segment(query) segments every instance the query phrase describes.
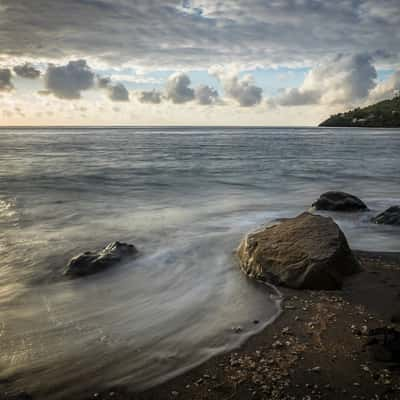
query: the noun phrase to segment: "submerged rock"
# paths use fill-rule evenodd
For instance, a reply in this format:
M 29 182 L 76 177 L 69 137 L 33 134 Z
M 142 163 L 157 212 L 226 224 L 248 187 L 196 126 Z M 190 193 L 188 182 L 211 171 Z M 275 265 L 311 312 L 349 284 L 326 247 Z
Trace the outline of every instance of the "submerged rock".
M 93 274 L 115 265 L 121 262 L 127 258 L 136 255 L 138 251 L 135 246 L 117 241 L 112 243 L 111 243 L 99 251 L 92 252 L 90 251 L 83 253 L 71 259 L 64 273 L 69 276 L 74 277 L 84 276 Z
M 392 206 L 372 219 L 373 222 L 377 224 L 398 225 L 400 225 L 400 206 Z
M 337 191 L 330 191 L 322 194 L 312 205 L 316 210 L 339 211 L 347 212 L 356 211 L 367 211 L 368 209 L 365 203 L 355 196 L 348 193 Z
M 343 233 L 337 225 L 331 218 L 314 215 L 306 212 L 294 218 L 288 219 L 281 223 L 247 235 L 241 243 L 238 249 L 238 253 L 241 269 L 251 277 L 287 287 L 298 289 L 333 290 L 341 288 L 344 277 L 352 274 L 361 270 L 360 265 L 350 249 Z

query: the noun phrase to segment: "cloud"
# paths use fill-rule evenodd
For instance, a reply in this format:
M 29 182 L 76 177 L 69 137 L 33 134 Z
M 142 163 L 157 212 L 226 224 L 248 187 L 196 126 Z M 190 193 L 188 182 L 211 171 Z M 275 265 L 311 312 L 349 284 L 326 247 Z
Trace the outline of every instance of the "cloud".
M 182 73 L 175 73 L 169 77 L 166 83 L 165 90 L 166 98 L 172 101 L 173 103 L 178 104 L 186 103 L 186 102 L 194 100 L 195 96 L 194 89 L 189 87 L 191 83 L 190 78 L 186 74 Z
M 120 83 L 116 83 L 118 84 L 113 85 L 108 88 L 109 92 L 109 97 L 112 101 L 119 102 L 128 102 L 129 100 L 129 93 L 125 86 Z
M 55 61 L 78 55 L 83 58 L 95 57 L 117 65 L 127 61 L 145 67 L 209 67 L 210 62 L 224 64 L 234 61 L 242 65 L 257 64 L 294 64 L 311 65 L 327 55 L 333 56 L 338 53 L 371 52 L 384 49 L 396 55 L 393 64 L 400 62 L 400 40 L 398 0 L 339 0 L 335 2 L 310 0 L 295 1 L 291 0 L 268 1 L 262 0 L 191 0 L 184 3 L 180 0 L 146 1 L 118 0 L 2 0 L 0 18 L 2 33 L 0 37 L 0 56 L 41 58 Z
M 369 100 L 374 102 L 378 101 L 392 98 L 400 93 L 400 70 L 397 70 L 386 80 L 377 84 L 375 88 L 370 92 Z
M 13 68 L 15 74 L 21 77 L 31 79 L 35 79 L 39 77 L 40 75 L 40 70 L 36 69 L 32 64 L 28 63 L 23 63 L 25 64 L 18 65 Z
M 219 100 L 219 96 L 217 90 L 207 85 L 200 85 L 193 89 L 190 87 L 191 83 L 190 77 L 187 74 L 180 72 L 171 75 L 166 82 L 164 90 L 166 99 L 170 100 L 177 105 L 196 100 L 199 105 L 210 105 L 214 104 Z M 151 92 L 142 92 L 142 98 L 144 93 L 146 100 L 156 100 L 146 102 L 157 102 L 162 97 L 159 97 L 159 92 Z
M 339 55 L 317 66 L 309 71 L 302 85 L 298 88 L 286 89 L 283 93 L 272 100 L 277 104 L 284 106 L 295 106 L 315 104 L 323 104 L 327 105 L 342 104 L 350 104 L 353 102 L 362 100 L 368 97 L 370 90 L 374 88 L 377 75 L 375 68 L 372 64 L 372 58 L 368 53 L 349 55 Z
M 106 89 L 108 94 L 109 99 L 115 102 L 127 102 L 130 100 L 129 96 L 129 92 L 123 84 L 119 83 L 114 84 L 111 79 L 112 78 L 106 77 L 99 77 L 97 81 L 98 87 L 102 89 Z
M 99 88 L 105 89 L 109 87 L 111 84 L 111 79 L 108 77 L 99 77 L 98 80 L 98 84 Z
M 199 86 L 195 88 L 195 97 L 198 103 L 202 105 L 210 105 L 214 104 L 218 101 L 219 97 L 218 91 L 211 87 L 206 85 L 199 85 Z
M 233 99 L 238 102 L 241 107 L 249 107 L 254 106 L 260 103 L 262 99 L 262 88 L 255 85 L 253 77 L 248 74 L 240 78 L 236 68 L 232 68 L 231 70 L 227 70 L 220 66 L 215 66 L 209 69 L 209 73 L 213 75 L 219 79 L 223 85 L 225 96 Z
M 150 91 L 144 91 L 140 92 L 139 97 L 139 101 L 142 103 L 156 104 L 160 104 L 162 100 L 162 93 L 154 89 Z
M 11 70 L 7 68 L 2 68 L 4 69 L 0 69 L 0 91 L 10 91 L 13 89 L 13 85 L 11 81 L 11 76 L 12 78 L 11 71 Z
M 57 97 L 63 99 L 79 99 L 82 91 L 92 88 L 94 84 L 94 74 L 85 60 L 79 60 L 75 61 L 71 61 L 67 64 L 62 66 L 49 65 L 44 77 L 46 89 L 51 92 Z

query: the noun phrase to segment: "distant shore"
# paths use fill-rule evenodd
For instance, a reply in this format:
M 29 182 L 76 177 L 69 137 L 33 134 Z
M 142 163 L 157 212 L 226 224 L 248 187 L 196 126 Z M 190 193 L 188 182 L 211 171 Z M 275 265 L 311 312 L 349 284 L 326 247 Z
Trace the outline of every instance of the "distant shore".
M 389 325 L 392 314 L 400 309 L 400 253 L 383 253 L 358 251 L 357 255 L 361 261 L 364 271 L 348 279 L 343 290 L 327 292 L 284 290 L 283 312 L 277 321 L 250 339 L 239 349 L 214 357 L 195 369 L 142 393 L 135 393 L 123 388 L 111 388 L 101 392 L 92 393 L 84 399 L 154 400 L 169 399 L 284 399 L 400 399 L 400 372 L 391 369 L 392 365 L 373 361 L 364 347 L 366 340 L 363 330 Z

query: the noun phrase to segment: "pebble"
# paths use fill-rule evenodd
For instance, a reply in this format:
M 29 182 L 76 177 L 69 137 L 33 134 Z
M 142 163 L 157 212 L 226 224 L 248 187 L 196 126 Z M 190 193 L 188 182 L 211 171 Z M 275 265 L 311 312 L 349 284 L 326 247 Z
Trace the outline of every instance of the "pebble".
M 281 342 L 278 340 L 276 341 L 272 344 L 273 349 L 274 348 L 282 348 L 283 346 L 282 342 Z

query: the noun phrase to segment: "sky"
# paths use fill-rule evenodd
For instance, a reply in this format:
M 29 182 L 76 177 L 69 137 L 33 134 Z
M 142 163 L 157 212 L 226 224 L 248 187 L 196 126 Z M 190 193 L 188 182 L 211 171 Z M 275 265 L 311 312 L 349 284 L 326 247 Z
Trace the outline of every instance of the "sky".
M 400 91 L 400 0 L 392 0 L 114 0 L 0 0 L 0 125 L 225 125 L 304 126 L 315 125 L 332 114 L 392 97 Z

